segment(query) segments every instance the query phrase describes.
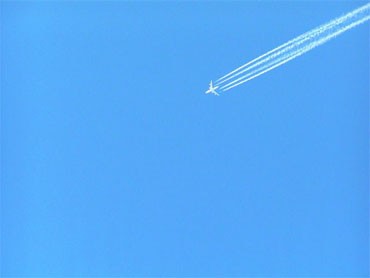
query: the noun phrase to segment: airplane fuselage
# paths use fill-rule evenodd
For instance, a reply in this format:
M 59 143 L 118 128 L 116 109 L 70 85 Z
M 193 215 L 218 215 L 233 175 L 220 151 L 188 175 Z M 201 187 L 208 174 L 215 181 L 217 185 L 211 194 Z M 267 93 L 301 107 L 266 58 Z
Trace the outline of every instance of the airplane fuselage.
M 211 93 L 217 96 L 219 96 L 219 94 L 215 91 L 218 87 L 219 89 L 219 86 L 215 86 L 214 88 L 212 80 L 209 85 L 209 89 L 204 93 L 208 94 Z

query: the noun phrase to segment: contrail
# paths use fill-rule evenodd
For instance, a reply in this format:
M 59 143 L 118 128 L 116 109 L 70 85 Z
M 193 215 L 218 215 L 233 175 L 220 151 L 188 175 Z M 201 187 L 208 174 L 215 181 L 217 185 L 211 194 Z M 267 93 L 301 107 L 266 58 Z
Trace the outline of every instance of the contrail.
M 327 42 L 333 38 L 369 20 L 370 18 L 370 3 L 369 3 L 361 7 L 314 29 L 301 35 L 266 53 L 256 58 L 234 70 L 218 79 L 215 83 L 215 88 L 219 88 L 219 90 L 226 91 L 261 75 L 279 66 L 284 64 L 293 59 Z M 226 84 L 223 84 L 228 81 L 230 81 Z
M 357 9 L 339 18 L 337 18 L 308 32 L 305 33 L 270 51 L 258 57 L 243 65 L 229 73 L 223 76 L 216 81 L 216 85 L 221 84 L 237 75 L 241 74 L 247 70 L 256 66 L 271 59 L 276 56 L 284 53 L 297 46 L 298 45 L 303 43 L 309 39 L 321 34 L 329 29 L 334 27 L 343 22 L 352 18 L 366 9 L 366 6 Z M 249 65 L 252 65 L 245 69 L 243 69 Z M 266 59 L 260 60 L 265 57 Z M 260 61 L 257 63 L 255 62 Z
M 370 16 L 366 16 L 366 17 L 354 22 L 347 26 L 335 32 L 334 32 L 327 36 L 321 39 L 311 43 L 304 47 L 297 50 L 286 55 L 279 59 L 274 60 L 266 65 L 261 67 L 249 74 L 247 74 L 237 79 L 222 87 L 221 86 L 221 90 L 226 91 L 239 85 L 255 78 L 279 66 L 284 64 L 293 59 L 300 56 L 316 47 L 323 44 L 342 33 L 348 30 L 353 28 L 358 25 L 365 22 L 370 19 Z

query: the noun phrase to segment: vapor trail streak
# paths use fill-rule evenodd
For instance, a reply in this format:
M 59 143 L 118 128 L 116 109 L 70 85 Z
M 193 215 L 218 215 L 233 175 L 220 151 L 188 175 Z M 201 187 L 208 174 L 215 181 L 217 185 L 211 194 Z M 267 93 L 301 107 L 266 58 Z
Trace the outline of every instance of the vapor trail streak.
M 351 29 L 369 20 L 370 18 L 370 3 L 369 3 L 357 9 L 316 28 L 299 36 L 292 40 L 254 59 L 220 78 L 216 82 L 216 86 L 219 86 L 221 91 L 226 91 L 261 75 L 279 66 L 284 64 L 293 59 L 323 44 L 346 31 Z M 226 85 L 220 86 L 227 81 L 229 81 Z M 243 72 L 244 74 L 240 76 Z
M 236 76 L 239 75 L 249 69 L 255 67 L 260 64 L 267 61 L 276 56 L 284 53 L 299 44 L 301 44 L 311 38 L 318 35 L 352 17 L 356 15 L 357 13 L 362 11 L 365 7 L 362 7 L 349 13 L 344 16 L 335 19 L 329 22 L 299 36 L 287 42 L 280 46 L 275 48 L 243 65 L 227 74 L 216 80 L 216 85 L 219 85 Z M 252 65 L 251 66 L 245 69 L 248 65 Z M 266 59 L 260 60 L 265 57 Z
M 267 65 L 262 67 L 255 71 L 250 74 L 246 74 L 237 80 L 240 81 L 235 84 L 229 84 L 222 87 L 221 86 L 221 90 L 226 91 L 239 85 L 255 78 L 279 66 L 284 64 L 293 59 L 300 56 L 316 47 L 323 44 L 342 33 L 350 29 L 354 28 L 354 27 L 363 23 L 370 19 L 370 16 L 368 16 L 355 22 L 317 41 L 311 43 L 301 49 L 283 57 L 272 62 Z M 230 83 L 234 83 L 236 80 Z

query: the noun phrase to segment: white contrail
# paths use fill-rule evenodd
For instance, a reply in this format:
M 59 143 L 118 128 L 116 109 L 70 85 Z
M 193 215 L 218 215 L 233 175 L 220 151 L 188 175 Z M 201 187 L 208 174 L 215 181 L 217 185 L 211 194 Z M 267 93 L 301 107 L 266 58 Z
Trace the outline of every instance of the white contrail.
M 369 13 L 370 9 L 370 3 L 369 3 L 341 17 L 335 19 L 296 38 L 258 57 L 218 79 L 215 85 L 219 86 L 227 81 L 231 79 L 236 79 L 220 87 L 220 89 L 226 91 L 261 75 L 301 55 L 326 42 L 344 32 L 351 29 L 360 24 L 365 22 L 370 19 Z M 235 78 L 243 73 L 245 73 L 240 78 Z
M 287 42 L 280 46 L 273 49 L 241 66 L 227 74 L 216 80 L 216 85 L 219 85 L 236 76 L 239 75 L 247 70 L 267 61 L 276 56 L 282 54 L 291 49 L 313 37 L 314 37 L 341 23 L 346 20 L 350 19 L 352 17 L 356 16 L 357 13 L 362 12 L 365 7 L 361 7 L 341 17 L 335 19 L 314 29 L 299 36 Z M 248 65 L 252 65 L 245 69 Z M 266 59 L 260 60 L 265 57 Z M 240 71 L 241 69 L 245 70 Z
M 358 25 L 363 23 L 370 19 L 370 16 L 366 16 L 366 17 L 356 21 L 347 26 L 346 26 L 339 30 L 317 41 L 311 43 L 295 52 L 291 53 L 287 55 L 282 58 L 269 63 L 268 65 L 262 67 L 255 71 L 250 74 L 247 74 L 240 78 L 237 79 L 240 81 L 235 84 L 229 84 L 222 87 L 221 86 L 221 90 L 226 91 L 239 85 L 255 78 L 279 66 L 284 64 L 293 59 L 309 51 L 318 46 L 323 44 L 342 33 L 353 28 Z M 236 83 L 236 80 L 230 83 Z
M 220 88 L 222 90 L 228 90 L 234 87 L 252 79 L 262 74 L 261 72 L 265 73 L 266 72 L 293 59 L 294 58 L 299 56 L 326 42 L 344 32 L 360 24 L 365 22 L 370 19 L 369 14 L 366 17 L 360 18 L 355 21 L 343 26 L 336 26 L 341 27 L 336 30 L 330 30 L 330 32 L 324 36 L 314 40 L 310 41 L 310 43 L 294 49 L 286 54 L 276 58 L 267 63 L 267 62 L 263 63 L 260 67 L 249 73 L 248 73 L 225 85 Z M 264 70 L 268 68 L 270 70 Z

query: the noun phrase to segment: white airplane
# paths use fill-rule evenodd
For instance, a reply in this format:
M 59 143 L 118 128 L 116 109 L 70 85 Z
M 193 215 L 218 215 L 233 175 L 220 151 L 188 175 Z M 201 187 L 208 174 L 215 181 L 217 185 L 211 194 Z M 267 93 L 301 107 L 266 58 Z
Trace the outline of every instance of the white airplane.
M 209 89 L 204 93 L 207 94 L 211 93 L 217 96 L 219 96 L 219 95 L 215 90 L 220 86 L 215 86 L 214 88 L 212 80 L 209 85 Z

